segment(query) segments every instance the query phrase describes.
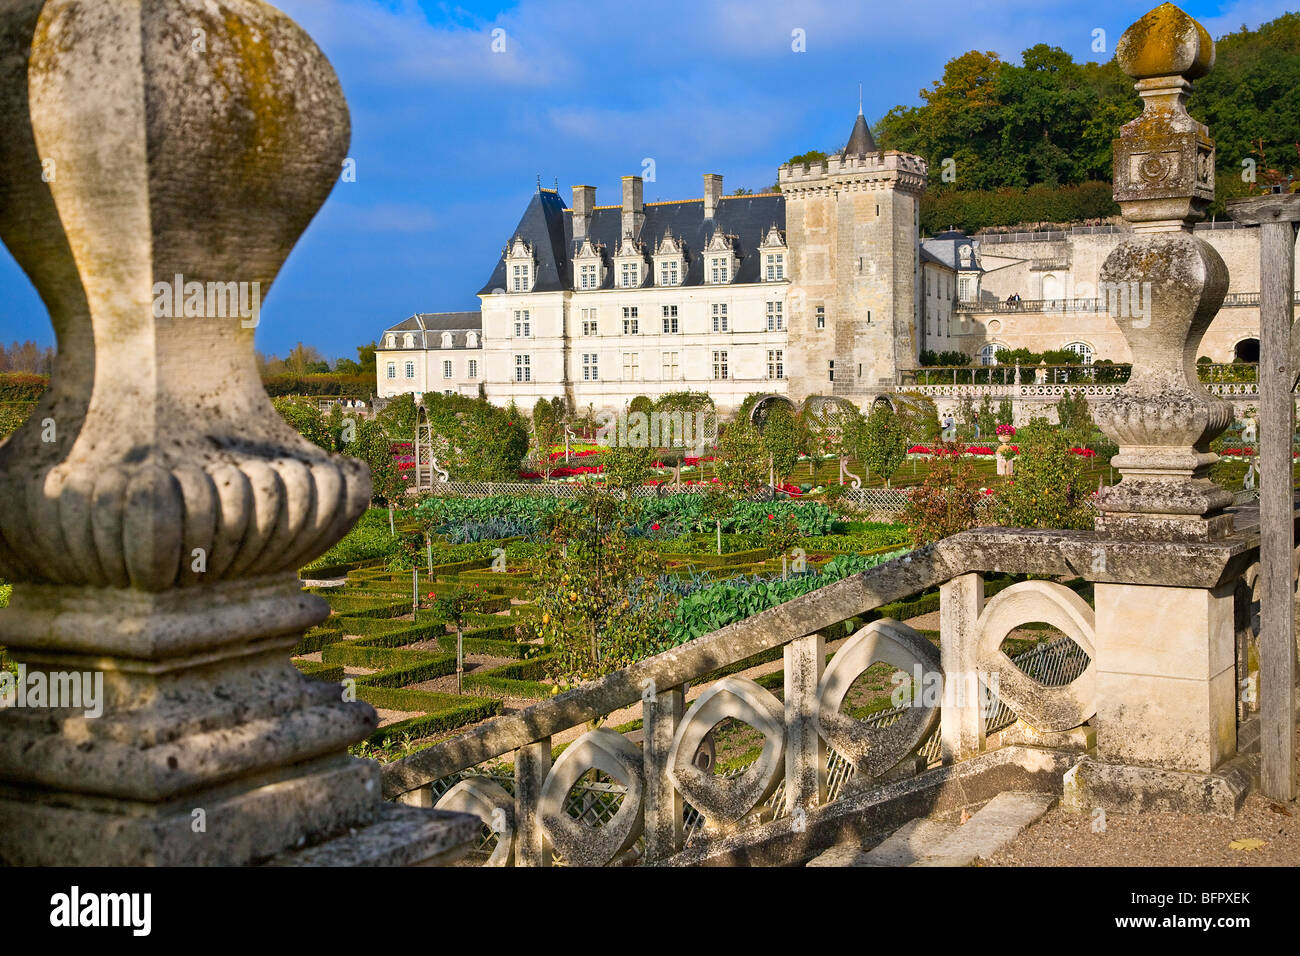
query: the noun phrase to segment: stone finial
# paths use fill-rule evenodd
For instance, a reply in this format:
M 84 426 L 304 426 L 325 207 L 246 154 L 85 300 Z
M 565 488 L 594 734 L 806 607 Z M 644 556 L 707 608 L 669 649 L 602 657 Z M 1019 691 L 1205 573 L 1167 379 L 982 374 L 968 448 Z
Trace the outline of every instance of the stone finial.
M 1116 60 L 1124 71 L 1138 81 L 1135 86 L 1144 103 L 1144 113 L 1123 127 L 1114 145 L 1114 196 L 1136 232 L 1175 231 L 1204 218 L 1205 209 L 1214 199 L 1215 150 L 1206 128 L 1188 115 L 1185 106 L 1192 80 L 1208 74 L 1214 62 L 1214 43 L 1202 26 L 1174 5 L 1165 3 L 1142 17 L 1125 32 L 1116 47 Z
M 1149 12 L 1129 27 L 1119 40 L 1115 53 L 1117 63 L 1126 74 L 1137 80 L 1178 75 L 1190 81 L 1208 74 L 1215 62 L 1215 49 L 1211 37 L 1202 25 L 1173 4 L 1165 3 Z
M 96 672 L 103 681 L 102 714 L 15 708 L 0 713 L 0 861 L 18 864 L 242 864 L 382 819 L 374 768 L 346 757 L 346 747 L 372 730 L 378 719 L 370 705 L 345 702 L 338 687 L 304 680 L 287 658 L 303 631 L 330 613 L 325 601 L 301 591 L 295 570 L 343 536 L 369 502 L 370 482 L 364 464 L 328 454 L 302 439 L 273 409 L 258 377 L 252 345 L 260 307 L 288 254 L 337 181 L 350 138 L 348 110 L 337 79 L 323 53 L 293 21 L 261 0 L 9 0 L 0 17 L 0 235 L 47 304 L 59 342 L 52 382 L 27 424 L 0 447 L 0 576 L 15 583 L 10 608 L 0 613 L 0 642 L 30 672 Z M 194 807 L 205 808 L 206 830 L 192 827 Z
M 1199 344 L 1223 301 L 1228 282 L 1227 268 L 1213 247 L 1193 235 L 1190 228 L 1214 197 L 1214 146 L 1207 129 L 1185 112 L 1191 79 L 1206 74 L 1214 62 L 1214 47 L 1205 29 L 1177 8 L 1166 3 L 1147 14 L 1124 33 L 1116 52 L 1121 66 L 1138 80 L 1136 88 L 1144 101 L 1144 113 L 1124 127 L 1115 145 L 1115 198 L 1138 235 L 1119 244 L 1102 265 L 1099 291 L 1134 355 L 1131 377 L 1119 394 L 1097 407 L 1097 423 L 1121 448 L 1113 463 L 1124 479 L 1100 497 L 1098 528 L 1120 536 L 1203 539 L 1226 535 L 1233 525 L 1224 510 L 1232 497 L 1208 479 L 1208 469 L 1217 459 L 1207 444 L 1231 422 L 1231 406 L 1210 397 L 1199 381 L 1195 363 Z

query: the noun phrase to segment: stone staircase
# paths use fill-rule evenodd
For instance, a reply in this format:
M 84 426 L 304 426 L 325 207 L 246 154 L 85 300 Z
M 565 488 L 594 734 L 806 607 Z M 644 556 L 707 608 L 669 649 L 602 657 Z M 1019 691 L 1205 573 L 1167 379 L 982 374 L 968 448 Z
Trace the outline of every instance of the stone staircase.
M 925 816 L 911 820 L 869 851 L 853 844 L 842 844 L 828 849 L 809 862 L 807 866 L 850 867 L 967 866 L 992 856 L 1045 814 L 1057 798 L 1050 794 L 1007 791 L 993 798 L 963 824 L 945 823 Z

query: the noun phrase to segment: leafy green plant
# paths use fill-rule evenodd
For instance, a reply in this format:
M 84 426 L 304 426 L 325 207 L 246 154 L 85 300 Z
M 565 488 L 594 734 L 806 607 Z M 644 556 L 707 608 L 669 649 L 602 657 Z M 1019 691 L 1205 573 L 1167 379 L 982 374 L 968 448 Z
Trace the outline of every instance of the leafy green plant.
M 918 546 L 933 542 L 968 529 L 976 523 L 981 495 L 977 473 L 970 459 L 961 455 L 959 446 L 944 443 L 930 460 L 926 475 L 921 484 L 911 489 L 902 520 L 910 529 L 913 543 Z
M 887 488 L 893 475 L 906 458 L 907 436 L 897 415 L 889 404 L 882 402 L 875 404 L 865 421 L 865 453 L 863 461 L 872 472 L 884 479 Z
M 1090 503 L 1091 490 L 1083 481 L 1083 465 L 1080 457 L 1071 452 L 1071 444 L 1061 429 L 1040 418 L 1036 418 L 1016 433 L 1021 451 L 1016 463 L 1015 479 L 999 494 L 997 515 L 1000 522 L 1013 527 L 1089 529 L 1093 526 L 1094 515 Z

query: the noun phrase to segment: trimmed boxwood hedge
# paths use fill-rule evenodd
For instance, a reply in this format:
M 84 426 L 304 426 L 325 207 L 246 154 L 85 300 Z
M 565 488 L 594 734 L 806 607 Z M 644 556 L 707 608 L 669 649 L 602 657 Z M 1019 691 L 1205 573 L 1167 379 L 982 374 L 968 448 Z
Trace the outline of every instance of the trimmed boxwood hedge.
M 502 710 L 502 702 L 496 698 L 447 695 L 463 702 L 437 712 L 406 719 L 378 729 L 366 739 L 372 746 L 382 746 L 391 739 L 397 739 L 408 734 L 415 738 L 455 729 L 500 714 Z
M 329 683 L 340 683 L 344 678 L 344 667 L 340 664 L 330 664 L 314 661 L 294 661 L 295 666 L 305 676 L 311 679 Z

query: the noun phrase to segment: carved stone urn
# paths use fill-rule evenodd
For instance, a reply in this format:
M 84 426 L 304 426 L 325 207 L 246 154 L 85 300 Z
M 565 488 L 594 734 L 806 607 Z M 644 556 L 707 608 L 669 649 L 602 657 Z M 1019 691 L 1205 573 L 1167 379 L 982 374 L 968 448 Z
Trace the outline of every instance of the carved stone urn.
M 1214 248 L 1191 233 L 1214 196 L 1214 146 L 1206 128 L 1187 115 L 1185 106 L 1192 80 L 1208 72 L 1214 61 L 1214 46 L 1203 26 L 1167 2 L 1132 24 L 1116 46 L 1116 61 L 1132 77 L 1145 105 L 1142 115 L 1123 127 L 1114 148 L 1114 194 L 1136 235 L 1113 249 L 1101 269 L 1099 291 L 1134 355 L 1131 377 L 1117 395 L 1099 405 L 1094 416 L 1102 430 L 1120 445 L 1113 463 L 1124 477 L 1100 497 L 1097 529 L 1122 537 L 1211 541 L 1232 531 L 1231 516 L 1223 511 L 1232 497 L 1208 479 L 1208 470 L 1217 459 L 1208 444 L 1232 422 L 1231 405 L 1212 398 L 1199 382 L 1195 363 L 1200 342 L 1221 305 L 1228 286 L 1227 268 Z
M 337 181 L 350 138 L 348 108 L 330 63 L 297 24 L 261 0 L 14 0 L 0 14 L 0 235 L 46 303 L 57 334 L 58 355 L 50 386 L 26 426 L 0 446 L 0 577 L 15 584 L 10 608 L 0 613 L 0 643 L 30 672 L 103 674 L 102 715 L 72 708 L 0 710 L 0 860 L 16 864 L 232 864 L 263 860 L 360 829 L 388 826 L 388 862 L 435 857 L 429 813 L 381 805 L 375 765 L 347 757 L 346 748 L 377 726 L 371 706 L 344 700 L 339 686 L 305 680 L 288 661 L 300 633 L 329 614 L 324 600 L 301 592 L 295 570 L 343 536 L 369 503 L 370 479 L 362 463 L 327 454 L 299 437 L 272 408 L 254 365 L 253 338 L 263 301 L 286 257 Z

